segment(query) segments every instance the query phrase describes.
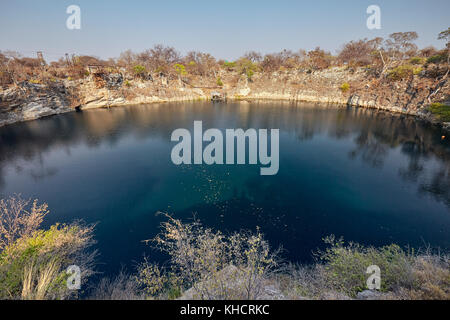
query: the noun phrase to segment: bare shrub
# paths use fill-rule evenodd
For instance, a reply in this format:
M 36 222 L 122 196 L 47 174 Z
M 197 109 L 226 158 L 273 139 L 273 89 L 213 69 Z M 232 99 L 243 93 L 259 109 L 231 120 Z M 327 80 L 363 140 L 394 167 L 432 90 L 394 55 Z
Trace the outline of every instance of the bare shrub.
M 277 71 L 281 69 L 292 69 L 300 67 L 303 64 L 306 57 L 306 53 L 302 50 L 300 50 L 296 53 L 286 49 L 281 52 L 270 54 L 265 55 L 263 59 L 259 62 L 261 67 L 263 71 L 268 72 L 272 72 Z
M 329 286 L 324 276 L 323 267 L 322 265 L 307 265 L 305 266 L 293 264 L 287 264 L 277 277 L 282 291 L 288 299 L 295 299 L 293 300 L 302 299 L 324 299 L 324 293 L 332 290 Z
M 401 299 L 418 300 L 429 299 L 446 300 L 450 299 L 450 261 L 448 256 L 432 252 L 430 247 L 423 251 L 407 253 L 395 244 L 379 248 L 367 247 L 354 243 L 344 244 L 342 240 L 330 236 L 324 240 L 331 246 L 324 251 L 318 251 L 319 263 L 307 266 L 289 265 L 278 274 L 278 281 L 285 296 L 289 299 L 317 299 L 326 300 L 335 299 L 342 300 L 356 297 L 357 293 L 366 290 L 366 268 L 371 265 L 378 265 L 381 270 L 381 293 L 378 294 L 377 299 L 387 299 L 394 300 Z
M 280 58 L 280 57 L 275 54 L 266 54 L 260 64 L 264 72 L 272 72 L 276 71 L 282 66 L 282 62 Z
M 429 46 L 424 48 L 419 51 L 421 56 L 425 58 L 431 57 L 431 56 L 435 55 L 438 51 L 435 47 L 431 46 Z
M 278 251 L 271 252 L 268 243 L 263 238 L 259 230 L 254 234 L 247 232 L 240 232 L 227 236 L 218 231 L 203 227 L 198 221 L 186 224 L 167 215 L 169 221 L 162 223 L 162 231 L 154 240 L 158 249 L 170 255 L 170 266 L 168 271 L 163 271 L 159 267 L 144 265 L 138 276 L 142 284 L 151 283 L 147 288 L 149 293 L 157 293 L 164 289 L 173 288 L 173 284 L 178 284 L 185 289 L 190 288 L 190 297 L 194 299 L 256 299 L 262 294 L 264 283 L 275 271 L 278 264 L 277 257 Z
M 443 255 L 439 253 L 434 253 L 429 246 L 423 252 L 419 252 L 415 258 L 412 267 L 413 284 L 407 287 L 403 287 L 396 291 L 394 295 L 402 299 L 423 300 L 450 300 L 450 260 L 448 255 Z
M 413 42 L 418 38 L 418 34 L 412 31 L 410 32 L 400 32 L 392 33 L 386 41 L 385 44 L 388 52 L 389 52 L 392 59 L 395 60 L 412 57 L 416 54 L 417 50 L 417 46 Z
M 212 76 L 216 77 L 217 69 L 218 71 L 218 66 L 215 58 L 211 54 L 198 52 L 194 51 L 190 51 L 184 58 L 187 70 L 189 74 L 204 76 Z
M 107 278 L 102 278 L 90 298 L 90 299 L 97 300 L 142 300 L 143 296 L 139 292 L 139 286 L 134 277 L 127 274 L 121 271 L 118 276 L 111 280 Z
M 180 54 L 172 47 L 167 47 L 163 45 L 159 44 L 152 48 L 145 51 L 137 55 L 137 62 L 145 66 L 149 70 L 156 72 L 171 73 L 173 65 L 181 60 Z
M 361 40 L 355 41 L 350 41 L 349 43 L 345 44 L 338 57 L 341 61 L 350 65 L 360 66 L 369 65 L 372 61 L 372 53 L 374 49 L 370 42 L 365 39 Z
M 15 195 L 6 200 L 0 200 L 0 250 L 14 243 L 18 239 L 25 236 L 31 236 L 37 229 L 42 222 L 45 216 L 49 213 L 47 204 L 45 203 L 39 205 L 37 200 L 31 201 L 30 199 L 26 200 L 19 195 Z
M 253 62 L 254 63 L 260 63 L 263 59 L 262 55 L 258 52 L 254 51 L 250 51 L 246 53 L 245 52 L 244 58 L 245 58 Z
M 332 57 L 330 53 L 326 52 L 318 47 L 314 49 L 316 50 L 309 51 L 307 54 L 308 58 L 308 63 L 311 69 L 316 70 L 322 70 L 328 68 L 331 64 Z
M 345 245 L 343 239 L 336 239 L 333 235 L 324 239 L 326 243 L 330 245 L 325 251 L 320 251 L 316 254 L 324 264 L 325 277 L 332 288 L 338 291 L 354 296 L 359 292 L 366 289 L 366 269 L 371 265 L 375 265 L 379 266 L 383 275 L 381 285 L 381 291 L 387 291 L 394 290 L 400 287 L 407 287 L 411 286 L 413 281 L 412 268 L 412 264 L 414 260 L 414 256 L 405 252 L 398 246 L 393 244 L 379 248 L 370 247 L 365 247 L 359 244 L 351 242 Z

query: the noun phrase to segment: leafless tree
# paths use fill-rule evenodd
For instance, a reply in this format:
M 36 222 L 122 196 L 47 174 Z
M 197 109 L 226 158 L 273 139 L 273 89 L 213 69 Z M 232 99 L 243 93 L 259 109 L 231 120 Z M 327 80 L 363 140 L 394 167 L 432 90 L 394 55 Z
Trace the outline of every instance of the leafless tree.
M 8 50 L 1 52 L 1 59 L 0 64 L 2 75 L 2 85 L 7 84 L 13 83 L 17 84 L 17 82 L 26 79 L 30 74 L 29 69 L 31 68 L 26 68 L 19 63 L 21 56 L 19 52 Z
M 128 69 L 130 69 L 136 64 L 137 56 L 137 55 L 130 50 L 128 50 L 126 51 L 121 53 L 119 57 L 118 62 L 119 66 L 124 67 Z
M 253 62 L 254 63 L 259 63 L 261 62 L 263 58 L 261 54 L 258 52 L 254 51 L 250 51 L 246 53 L 245 52 L 244 58 L 245 58 Z
M 107 64 L 107 62 L 97 57 L 85 55 L 81 55 L 79 56 L 75 56 L 74 59 L 75 64 L 84 67 L 88 67 L 86 66 L 93 65 L 106 66 Z
M 276 54 L 266 54 L 264 57 L 263 61 L 260 64 L 263 71 L 268 72 L 272 72 L 276 71 L 281 67 L 282 63 L 282 61 L 280 57 Z
M 266 72 L 273 72 L 278 70 L 282 67 L 289 69 L 297 68 L 304 62 L 307 55 L 304 50 L 299 50 L 298 52 L 294 52 L 290 50 L 285 49 L 277 53 L 266 54 L 260 63 L 262 70 Z
M 374 48 L 366 39 L 355 41 L 351 41 L 345 44 L 338 57 L 342 62 L 353 65 L 361 66 L 370 64 L 372 61 L 372 56 L 371 54 Z
M 168 47 L 161 44 L 157 44 L 152 48 L 145 51 L 138 55 L 138 61 L 149 69 L 155 72 L 163 72 L 168 73 L 172 71 L 172 66 L 176 63 L 180 62 L 181 58 L 180 54 L 172 47 Z
M 185 63 L 187 66 L 189 73 L 196 74 L 196 75 L 205 76 L 212 75 L 216 76 L 217 63 L 215 58 L 209 53 L 204 53 L 196 51 L 190 51 L 184 58 Z
M 326 52 L 318 47 L 317 47 L 313 50 L 308 52 L 309 64 L 312 69 L 316 70 L 320 70 L 328 68 L 331 65 L 330 60 L 331 54 L 327 52 Z
M 418 38 L 418 34 L 415 32 L 395 32 L 397 33 L 392 33 L 386 41 L 386 47 L 390 53 L 393 60 L 400 59 L 413 56 L 417 50 L 417 46 L 412 42 Z
M 428 46 L 420 50 L 420 55 L 426 58 L 430 57 L 436 54 L 437 52 L 436 48 L 432 46 Z
M 448 29 L 443 31 L 439 33 L 438 38 L 440 40 L 444 40 L 446 41 L 447 55 L 447 64 L 450 64 L 450 26 Z

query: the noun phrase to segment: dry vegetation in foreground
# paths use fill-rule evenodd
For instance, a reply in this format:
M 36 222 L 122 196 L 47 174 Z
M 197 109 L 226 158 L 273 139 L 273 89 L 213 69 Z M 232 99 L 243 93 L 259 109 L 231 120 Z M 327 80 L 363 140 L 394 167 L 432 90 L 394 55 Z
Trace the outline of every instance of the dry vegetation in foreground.
M 81 269 L 81 280 L 87 280 L 93 273 L 93 268 L 96 252 L 88 250 L 94 243 L 93 236 L 93 226 L 85 226 L 80 223 L 74 223 L 70 225 L 55 224 L 47 230 L 39 229 L 40 224 L 48 212 L 46 203 L 39 205 L 37 201 L 24 200 L 18 195 L 5 200 L 0 200 L 0 299 L 24 299 L 28 300 L 59 299 L 77 298 L 79 292 L 68 289 L 66 283 L 69 276 L 66 272 L 66 268 L 71 265 L 78 265 Z
M 431 249 L 421 251 L 405 250 L 394 244 L 378 248 L 345 242 L 332 236 L 326 238 L 327 249 L 315 253 L 316 261 L 314 265 L 302 266 L 285 263 L 280 258 L 280 250 L 272 250 L 260 231 L 252 232 L 237 232 L 229 235 L 204 227 L 197 221 L 185 223 L 166 214 L 167 221 L 161 224 L 161 232 L 151 241 L 156 247 L 169 255 L 170 260 L 163 265 L 152 263 L 147 259 L 138 266 L 135 275 L 122 272 L 114 279 L 103 278 L 89 294 L 68 290 L 66 268 L 73 263 L 81 267 L 83 287 L 94 272 L 93 265 L 96 253 L 91 248 L 93 244 L 93 226 L 85 226 L 79 223 L 68 225 L 55 225 L 46 230 L 39 229 L 39 225 L 48 213 L 47 205 L 22 199 L 19 195 L 0 202 L 0 299 L 65 299 L 84 298 L 105 300 L 168 299 L 345 299 L 360 298 L 361 291 L 366 294 L 367 266 L 375 264 L 381 268 L 381 290 L 369 293 L 370 299 L 450 299 L 450 261 L 447 255 L 433 253 Z

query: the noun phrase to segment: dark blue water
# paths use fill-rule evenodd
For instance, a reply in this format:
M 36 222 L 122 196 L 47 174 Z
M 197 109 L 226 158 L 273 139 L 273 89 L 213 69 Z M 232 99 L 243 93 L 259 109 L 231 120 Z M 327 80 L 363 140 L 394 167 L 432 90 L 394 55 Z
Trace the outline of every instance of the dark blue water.
M 141 241 L 156 235 L 163 217 L 157 211 L 167 212 L 187 221 L 195 214 L 205 225 L 226 231 L 261 228 L 274 247 L 281 244 L 285 248 L 284 257 L 288 260 L 307 263 L 311 261 L 311 251 L 322 245 L 322 237 L 332 234 L 365 244 L 380 245 L 392 243 L 420 247 L 429 244 L 448 250 L 450 246 L 450 141 L 440 129 L 407 117 L 361 109 L 329 107 L 275 102 L 251 103 L 244 102 L 232 104 L 189 103 L 164 104 L 93 110 L 57 116 L 0 128 L 0 197 L 17 193 L 47 202 L 52 212 L 45 221 L 46 226 L 58 222 L 70 222 L 76 219 L 98 223 L 96 230 L 97 247 L 100 253 L 98 269 L 106 273 L 117 273 L 123 266 L 129 270 L 146 255 L 155 260 L 164 258 Z M 174 166 L 170 159 L 172 130 L 179 128 L 192 129 L 194 120 L 203 120 L 203 128 L 280 128 L 280 170 L 277 176 L 260 176 L 259 165 Z

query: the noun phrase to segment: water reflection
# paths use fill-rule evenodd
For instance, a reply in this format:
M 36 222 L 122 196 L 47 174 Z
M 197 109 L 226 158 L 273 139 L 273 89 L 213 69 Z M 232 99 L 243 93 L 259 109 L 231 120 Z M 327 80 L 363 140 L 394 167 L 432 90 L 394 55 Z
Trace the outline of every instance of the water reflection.
M 174 128 L 190 126 L 195 119 L 202 119 L 205 127 L 223 127 L 232 122 L 235 127 L 250 128 L 278 128 L 302 141 L 307 141 L 318 135 L 324 135 L 337 140 L 350 138 L 353 142 L 353 147 L 349 154 L 349 159 L 360 160 L 375 168 L 382 168 L 389 150 L 400 147 L 401 153 L 407 156 L 408 162 L 398 173 L 403 179 L 417 183 L 418 192 L 431 194 L 438 200 L 450 205 L 450 180 L 449 171 L 450 149 L 448 140 L 441 140 L 442 132 L 437 128 L 409 117 L 389 114 L 384 112 L 353 108 L 339 108 L 304 104 L 261 102 L 244 102 L 236 104 L 216 105 L 205 103 L 153 104 L 155 105 L 94 110 L 57 116 L 36 121 L 27 122 L 0 128 L 0 188 L 4 187 L 4 166 L 13 165 L 17 173 L 23 174 L 20 163 L 37 161 L 35 168 L 26 172 L 34 180 L 44 179 L 58 173 L 58 168 L 46 166 L 42 159 L 42 155 L 59 148 L 69 155 L 75 146 L 82 145 L 92 148 L 97 148 L 102 145 L 113 146 L 126 137 L 131 136 L 135 139 L 145 139 L 150 136 L 168 139 Z M 425 170 L 424 163 L 431 161 L 434 165 Z
M 377 245 L 395 242 L 401 245 L 422 245 L 424 241 L 449 249 L 450 207 L 449 140 L 441 140 L 442 132 L 437 128 L 404 116 L 397 116 L 365 109 L 277 102 L 244 102 L 228 104 L 193 103 L 160 104 L 93 110 L 56 116 L 0 128 L 0 197 L 22 192 L 25 197 L 36 197 L 48 202 L 52 212 L 47 219 L 47 223 L 66 222 L 81 218 L 89 222 L 99 222 L 96 234 L 104 272 L 118 272 L 122 264 L 130 266 L 145 252 L 157 260 L 158 255 L 140 242 L 151 237 L 157 232 L 161 217 L 154 214 L 158 211 L 166 211 L 186 220 L 195 214 L 209 226 L 223 230 L 250 229 L 260 226 L 272 245 L 282 244 L 288 253 L 287 259 L 304 262 L 311 257 L 311 251 L 321 244 L 321 238 L 333 233 L 351 240 Z M 277 176 L 265 177 L 259 176 L 259 166 L 174 166 L 170 161 L 170 134 L 177 128 L 192 128 L 194 120 L 203 120 L 203 128 L 280 128 L 280 170 Z

